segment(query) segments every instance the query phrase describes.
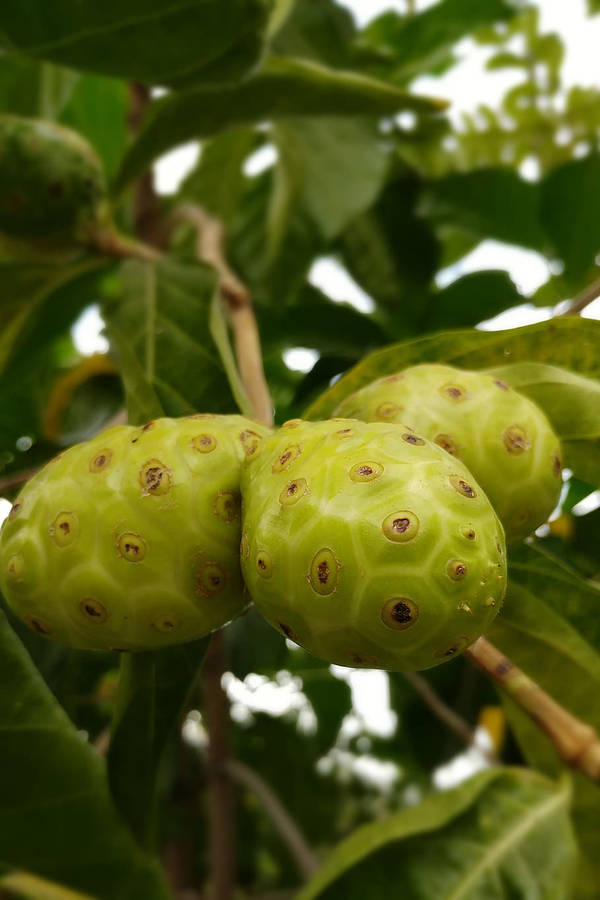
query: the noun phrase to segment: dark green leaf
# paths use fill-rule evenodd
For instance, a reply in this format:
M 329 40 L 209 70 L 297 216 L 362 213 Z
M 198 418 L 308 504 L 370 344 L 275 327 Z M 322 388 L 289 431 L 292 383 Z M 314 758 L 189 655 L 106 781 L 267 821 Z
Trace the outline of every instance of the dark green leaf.
M 155 102 L 138 138 L 126 156 L 117 180 L 117 187 L 122 187 L 147 167 L 154 159 L 173 147 L 191 139 L 209 136 L 229 126 L 291 116 L 314 115 L 324 116 L 385 115 L 404 109 L 440 110 L 439 102 L 407 93 L 383 82 L 350 72 L 340 72 L 300 59 L 270 57 L 260 70 L 237 86 L 197 89 L 170 95 Z
M 262 32 L 267 24 L 268 0 L 157 0 L 149 7 L 138 0 L 107 0 L 100 4 L 81 4 L 75 0 L 63 0 L 59 7 L 49 6 L 42 0 L 32 0 L 25 9 L 19 0 L 5 0 L 0 10 L 0 47 L 75 68 L 157 84 L 181 84 L 207 79 L 223 79 L 239 77 L 254 64 L 260 53 Z
M 333 0 L 295 0 L 283 26 L 274 38 L 272 45 L 274 53 L 290 56 L 295 56 L 315 60 L 337 68 L 350 68 L 352 64 L 352 42 L 357 30 L 351 12 Z
M 119 689 L 108 757 L 108 772 L 111 791 L 117 807 L 142 845 L 151 848 L 155 838 L 155 796 L 157 775 L 166 744 L 179 720 L 208 646 L 209 637 L 201 640 L 155 652 L 128 653 L 123 655 L 120 670 Z
M 107 786 L 104 763 L 100 756 L 74 728 L 48 689 L 3 615 L 0 622 L 0 672 L 3 689 L 0 695 L 0 723 L 1 741 L 0 791 L 3 799 L 0 811 L 0 832 L 2 836 L 2 865 L 27 871 L 93 895 L 100 900 L 167 900 L 168 893 L 157 864 L 139 850 L 115 811 Z
M 129 97 L 126 84 L 119 80 L 89 75 L 85 75 L 80 77 L 73 90 L 70 99 L 60 114 L 60 121 L 84 136 L 91 144 L 102 160 L 104 169 L 110 179 L 114 176 L 128 143 L 127 120 Z
M 0 111 L 25 116 L 53 119 L 57 118 L 79 77 L 76 72 L 46 63 L 39 63 L 31 60 L 6 55 L 0 51 Z
M 556 785 L 534 772 L 516 769 L 499 769 L 480 773 L 453 790 L 430 796 L 417 806 L 406 809 L 387 820 L 364 826 L 336 847 L 312 881 L 298 894 L 298 900 L 312 900 L 317 897 L 327 900 L 388 897 L 391 884 L 402 884 L 403 895 L 415 900 L 443 897 L 447 900 L 494 900 L 507 897 L 530 900 L 533 889 L 540 900 L 567 896 L 572 880 L 576 849 L 568 816 L 570 790 L 566 780 Z
M 471 273 L 459 278 L 447 287 L 438 291 L 431 296 L 425 320 L 427 330 L 473 326 L 486 319 L 491 318 L 509 307 L 523 303 L 525 298 L 521 295 L 509 275 L 504 271 L 491 270 Z

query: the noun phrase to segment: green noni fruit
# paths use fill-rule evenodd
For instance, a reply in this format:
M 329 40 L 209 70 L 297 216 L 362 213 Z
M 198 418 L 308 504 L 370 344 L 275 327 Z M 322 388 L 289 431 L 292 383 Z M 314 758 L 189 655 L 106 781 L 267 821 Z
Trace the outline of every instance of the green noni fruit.
M 28 483 L 18 497 L 0 533 L 0 585 L 10 608 L 36 631 L 78 648 L 138 650 L 190 641 L 223 626 L 247 607 L 249 600 L 244 591 L 239 562 L 241 524 L 239 480 L 242 461 L 259 453 L 267 429 L 240 416 L 198 415 L 179 420 L 161 418 L 140 427 L 118 426 L 59 455 Z
M 407 427 L 337 419 L 314 423 L 292 420 L 265 442 L 261 455 L 244 467 L 242 475 L 243 527 L 241 546 L 242 572 L 257 609 L 277 629 L 315 655 L 332 663 L 397 670 L 422 669 L 437 665 L 468 647 L 490 624 L 500 608 L 507 584 L 504 531 L 489 501 L 463 464 Z
M 3 114 L 0 118 L 0 237 L 22 243 L 40 243 L 44 246 L 65 249 L 88 243 L 106 214 L 106 184 L 100 161 L 89 144 L 75 132 L 51 122 Z
M 406 423 L 464 463 L 483 487 L 502 522 L 509 542 L 520 541 L 546 520 L 560 497 L 562 468 L 560 442 L 544 413 L 530 400 L 493 376 L 437 364 L 422 364 L 376 381 L 343 400 L 335 414 L 371 421 Z

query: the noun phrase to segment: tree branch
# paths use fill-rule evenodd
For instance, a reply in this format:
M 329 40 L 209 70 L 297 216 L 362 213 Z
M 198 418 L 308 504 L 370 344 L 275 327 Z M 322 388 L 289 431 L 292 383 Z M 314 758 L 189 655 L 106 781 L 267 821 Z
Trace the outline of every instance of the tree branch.
M 294 861 L 301 877 L 307 881 L 313 876 L 319 865 L 318 861 L 306 839 L 296 823 L 272 789 L 259 774 L 243 763 L 232 759 L 227 764 L 227 771 L 232 779 L 254 793 L 259 800 Z
M 235 348 L 239 371 L 257 419 L 268 425 L 273 425 L 273 407 L 264 372 L 259 334 L 250 293 L 230 267 L 224 256 L 225 231 L 222 222 L 209 216 L 202 208 L 186 203 L 177 210 L 177 216 L 190 222 L 197 229 L 197 253 L 199 258 L 213 266 L 219 275 L 221 298 L 227 310 L 234 337 Z
M 526 712 L 551 740 L 558 754 L 566 764 L 595 780 L 600 780 L 600 738 L 593 727 L 570 714 L 536 683 L 482 636 L 464 654 L 484 672 L 491 677 L 506 694 Z
M 564 312 L 560 314 L 562 316 L 579 314 L 589 305 L 600 296 L 600 278 L 598 278 L 580 292 L 574 299 L 570 306 Z
M 497 764 L 498 760 L 494 752 L 479 745 L 474 731 L 466 720 L 452 709 L 434 690 L 424 677 L 414 672 L 402 672 L 403 676 L 411 685 L 431 711 L 468 746 L 473 746 L 482 752 L 491 763 Z

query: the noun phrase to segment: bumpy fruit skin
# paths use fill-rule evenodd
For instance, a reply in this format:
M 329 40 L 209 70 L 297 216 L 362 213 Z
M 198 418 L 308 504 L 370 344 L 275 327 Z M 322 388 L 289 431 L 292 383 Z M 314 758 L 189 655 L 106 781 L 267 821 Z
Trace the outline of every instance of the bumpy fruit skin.
M 347 398 L 338 408 L 336 414 L 357 417 L 361 420 L 406 423 L 454 456 L 462 460 L 483 487 L 502 522 L 509 543 L 521 540 L 544 522 L 555 507 L 560 496 L 562 467 L 560 443 L 544 413 L 531 401 L 493 376 L 437 364 L 422 364 L 376 381 Z
M 244 515 L 241 551 L 243 576 L 257 608 L 272 625 L 316 656 L 339 665 L 402 670 L 424 669 L 439 664 L 465 649 L 488 627 L 501 607 L 506 581 L 506 562 L 503 529 L 487 498 L 463 464 L 407 428 L 339 419 L 311 424 L 294 419 L 266 441 L 260 457 L 243 468 L 242 489 Z
M 0 236 L 16 242 L 31 242 L 63 249 L 80 244 L 85 244 L 106 214 L 106 183 L 100 162 L 93 150 L 76 132 L 47 121 L 23 118 L 11 115 L 1 115 L 0 120 Z
M 241 522 L 239 482 L 242 461 L 260 453 L 263 439 L 269 430 L 240 416 L 199 415 L 177 420 L 160 418 L 141 427 L 121 426 L 104 432 L 91 441 L 72 447 L 49 463 L 21 492 L 0 532 L 0 586 L 9 605 L 32 629 L 78 648 L 140 650 L 189 641 L 213 631 L 243 612 L 248 604 L 238 563 Z

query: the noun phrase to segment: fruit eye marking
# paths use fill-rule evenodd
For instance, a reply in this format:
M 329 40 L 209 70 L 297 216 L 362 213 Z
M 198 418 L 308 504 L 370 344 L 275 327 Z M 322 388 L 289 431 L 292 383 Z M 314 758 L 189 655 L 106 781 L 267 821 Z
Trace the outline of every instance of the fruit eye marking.
M 221 592 L 225 588 L 228 578 L 228 574 L 224 568 L 217 562 L 208 562 L 201 566 L 199 570 L 196 574 L 196 590 L 199 595 L 205 597 L 211 596 Z
M 337 589 L 339 578 L 339 570 L 342 566 L 330 548 L 323 548 L 314 555 L 311 564 L 308 576 L 308 580 L 313 590 L 320 595 L 325 596 L 334 593 Z
M 278 458 L 272 463 L 272 472 L 275 473 L 281 472 L 289 468 L 294 461 L 300 456 L 302 451 L 299 445 L 291 445 L 284 449 L 284 450 Z
M 251 430 L 244 430 L 239 435 L 245 454 L 250 457 L 256 453 L 262 443 L 263 438 L 258 434 Z
M 16 580 L 20 580 L 24 576 L 25 564 L 23 557 L 19 554 L 15 554 L 9 558 L 6 571 L 9 577 Z
M 306 479 L 302 478 L 298 478 L 289 482 L 281 492 L 279 496 L 279 502 L 284 506 L 294 505 L 296 503 L 304 496 L 308 493 L 308 487 Z
M 513 425 L 505 429 L 503 433 L 502 438 L 505 447 L 508 452 L 514 455 L 520 455 L 531 448 L 531 444 L 524 429 L 517 425 Z
M 265 551 L 261 551 L 257 554 L 256 561 L 256 567 L 259 575 L 264 578 L 267 579 L 271 577 L 273 573 L 273 564 L 270 555 Z
M 413 445 L 424 445 L 425 441 L 421 438 L 414 434 L 404 433 L 401 438 L 406 442 Z
M 383 607 L 381 614 L 382 622 L 389 628 L 396 630 L 405 630 L 413 625 L 417 620 L 419 616 L 419 610 L 417 604 L 411 599 L 404 597 L 394 597 L 387 601 Z
M 401 543 L 410 541 L 416 536 L 419 530 L 419 519 L 412 511 L 402 510 L 387 516 L 384 520 L 381 527 L 386 538 L 391 541 Z
M 21 502 L 15 502 L 12 507 L 9 513 L 8 518 L 10 520 L 14 520 L 19 514 L 22 507 Z
M 467 565 L 464 561 L 453 559 L 446 564 L 446 572 L 449 578 L 455 581 L 462 580 L 467 574 Z
M 303 420 L 299 418 L 288 420 L 282 424 L 281 428 L 291 429 L 295 428 L 303 424 Z
M 108 612 L 102 603 L 92 598 L 84 598 L 80 603 L 80 609 L 86 619 L 95 624 L 101 624 L 108 619 Z
M 436 651 L 434 655 L 437 658 L 451 657 L 463 651 L 469 645 L 469 639 L 465 636 L 459 636 L 452 641 L 448 646 L 441 650 Z
M 465 526 L 460 529 L 461 533 L 467 540 L 472 541 L 476 540 L 476 533 L 472 526 Z
M 213 507 L 213 511 L 216 516 L 226 523 L 230 524 L 240 517 L 241 509 L 241 497 L 239 493 L 234 491 L 223 491 L 218 493 L 214 501 Z
M 25 621 L 31 629 L 42 635 L 47 636 L 54 634 L 53 630 L 47 622 L 39 617 L 28 614 L 25 617 Z
M 108 448 L 104 448 L 97 453 L 89 462 L 89 470 L 93 473 L 98 473 L 106 469 L 110 464 L 112 460 L 113 454 L 112 450 Z
M 370 482 L 380 477 L 384 470 L 383 466 L 376 462 L 367 461 L 357 464 L 352 467 L 349 472 L 350 479 L 355 482 Z
M 337 431 L 333 433 L 332 437 L 339 439 L 344 439 L 352 436 L 355 432 L 354 428 L 350 427 L 346 427 Z
M 434 437 L 433 442 L 452 455 L 457 457 L 459 456 L 458 447 L 453 437 L 447 434 L 439 434 Z
M 49 529 L 49 533 L 54 542 L 61 548 L 71 545 L 77 538 L 79 534 L 79 524 L 78 519 L 75 513 L 67 511 L 59 513 L 52 524 Z
M 562 467 L 562 462 L 559 454 L 556 452 L 552 454 L 552 468 L 553 474 L 557 477 L 561 477 Z
M 499 388 L 506 391 L 510 390 L 509 385 L 503 381 L 499 379 L 494 379 L 493 381 L 494 385 L 495 385 Z
M 392 402 L 382 402 L 377 408 L 375 412 L 378 419 L 391 419 L 401 412 L 401 407 Z
M 217 446 L 217 441 L 215 437 L 208 433 L 204 433 L 194 437 L 191 442 L 192 447 L 201 453 L 209 453 L 215 450 Z
M 157 630 L 164 633 L 172 632 L 178 626 L 178 621 L 176 617 L 168 613 L 157 615 L 152 621 L 152 626 Z
M 286 638 L 295 642 L 298 643 L 298 638 L 296 634 L 291 627 L 284 623 L 278 620 L 277 624 L 279 628 Z
M 471 484 L 459 475 L 450 475 L 449 479 L 452 485 L 457 492 L 469 499 L 477 498 L 477 493 Z
M 172 488 L 172 471 L 157 459 L 149 459 L 142 467 L 139 472 L 139 482 L 143 490 L 143 496 L 154 495 L 164 495 Z
M 131 562 L 140 562 L 146 556 L 147 548 L 145 540 L 138 534 L 130 532 L 125 532 L 118 536 L 116 543 L 119 555 L 124 559 Z
M 466 391 L 460 386 L 452 384 L 446 384 L 440 388 L 441 395 L 454 402 L 462 402 L 466 397 Z

